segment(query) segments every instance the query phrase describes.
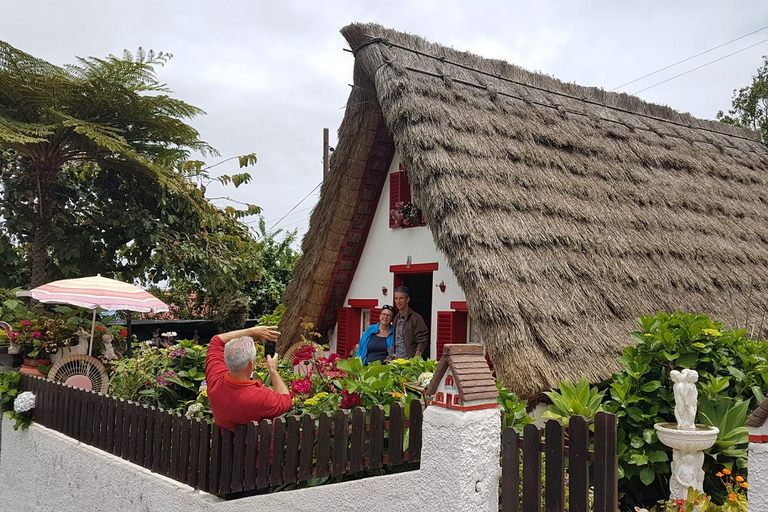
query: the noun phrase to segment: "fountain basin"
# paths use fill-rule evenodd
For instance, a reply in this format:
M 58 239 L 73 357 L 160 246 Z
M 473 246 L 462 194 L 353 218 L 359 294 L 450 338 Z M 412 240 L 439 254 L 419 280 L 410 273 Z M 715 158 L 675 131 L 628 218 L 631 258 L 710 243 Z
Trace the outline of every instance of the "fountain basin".
M 677 428 L 677 423 L 658 423 L 654 425 L 658 438 L 664 445 L 686 452 L 705 450 L 713 446 L 720 430 L 716 427 L 700 424 L 696 424 L 696 430 L 681 430 Z

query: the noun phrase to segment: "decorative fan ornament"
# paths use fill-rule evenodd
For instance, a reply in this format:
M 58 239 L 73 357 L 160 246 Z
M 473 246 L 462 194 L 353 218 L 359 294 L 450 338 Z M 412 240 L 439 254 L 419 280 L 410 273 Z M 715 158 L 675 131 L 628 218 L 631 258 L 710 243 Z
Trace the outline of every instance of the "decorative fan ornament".
M 48 379 L 57 382 L 67 385 L 87 390 L 92 390 L 96 392 L 107 393 L 109 385 L 109 380 L 107 370 L 99 360 L 91 356 L 80 354 L 74 354 L 66 357 L 54 364 L 51 368 L 48 374 Z
M 317 343 L 308 340 L 304 340 L 298 342 L 294 344 L 287 350 L 283 356 L 283 360 L 288 361 L 293 361 L 296 352 L 308 346 L 313 346 L 316 350 L 320 349 L 321 353 L 323 349 L 323 346 Z

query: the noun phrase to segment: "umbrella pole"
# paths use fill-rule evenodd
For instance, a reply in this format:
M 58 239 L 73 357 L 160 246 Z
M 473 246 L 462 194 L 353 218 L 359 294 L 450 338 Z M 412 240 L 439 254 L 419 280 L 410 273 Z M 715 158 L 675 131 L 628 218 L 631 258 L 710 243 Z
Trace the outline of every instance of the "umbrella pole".
M 95 307 L 93 311 L 92 322 L 92 326 L 90 338 L 89 350 L 88 355 L 92 357 L 93 342 L 94 338 L 95 324 L 96 311 Z

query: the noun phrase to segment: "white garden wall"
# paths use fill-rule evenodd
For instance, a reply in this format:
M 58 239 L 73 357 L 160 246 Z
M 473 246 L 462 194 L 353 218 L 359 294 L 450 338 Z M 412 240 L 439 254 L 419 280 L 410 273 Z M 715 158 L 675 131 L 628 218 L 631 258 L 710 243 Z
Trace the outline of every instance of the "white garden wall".
M 11 420 L 3 419 L 0 441 L 0 508 L 4 511 L 55 511 L 59 512 L 134 511 L 192 512 L 196 511 L 257 512 L 336 510 L 343 511 L 485 511 L 498 510 L 498 467 L 500 444 L 500 414 L 498 409 L 461 412 L 429 406 L 424 412 L 422 461 L 420 470 L 336 484 L 227 501 L 195 490 L 36 424 L 25 431 L 13 431 Z

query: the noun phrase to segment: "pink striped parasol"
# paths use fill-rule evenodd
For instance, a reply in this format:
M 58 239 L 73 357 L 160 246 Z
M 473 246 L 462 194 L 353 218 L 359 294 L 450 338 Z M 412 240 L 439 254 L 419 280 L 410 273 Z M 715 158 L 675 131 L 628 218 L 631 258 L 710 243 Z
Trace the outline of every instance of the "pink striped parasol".
M 20 291 L 15 295 L 31 297 L 43 303 L 66 304 L 94 310 L 91 334 L 91 347 L 94 333 L 96 309 L 109 310 L 125 310 L 139 312 L 163 312 L 169 309 L 167 305 L 148 292 L 134 285 L 99 276 L 82 278 L 66 279 L 51 282 L 28 291 Z

